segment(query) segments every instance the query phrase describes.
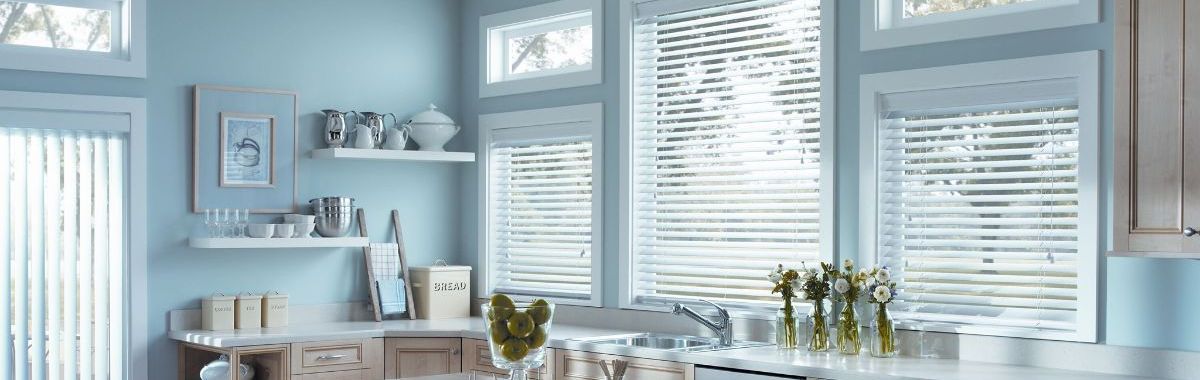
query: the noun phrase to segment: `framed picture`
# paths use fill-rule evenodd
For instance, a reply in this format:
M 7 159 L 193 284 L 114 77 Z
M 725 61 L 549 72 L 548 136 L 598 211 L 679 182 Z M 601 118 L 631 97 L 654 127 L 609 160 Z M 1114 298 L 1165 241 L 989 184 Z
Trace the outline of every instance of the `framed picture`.
M 193 90 L 193 170 L 192 211 L 219 208 L 248 209 L 255 213 L 292 213 L 297 209 L 298 157 L 298 94 L 289 91 L 206 85 L 194 85 Z
M 256 187 L 265 188 L 274 187 L 275 176 L 274 167 L 275 162 L 274 151 L 275 123 L 276 117 L 271 115 L 257 115 L 221 112 L 220 117 L 220 136 L 222 140 L 220 146 L 220 187 Z

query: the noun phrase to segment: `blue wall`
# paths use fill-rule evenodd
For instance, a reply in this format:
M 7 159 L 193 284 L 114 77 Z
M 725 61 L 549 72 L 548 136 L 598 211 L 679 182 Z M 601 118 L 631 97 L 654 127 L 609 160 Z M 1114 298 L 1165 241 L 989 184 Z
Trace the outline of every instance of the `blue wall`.
M 1111 205 L 1113 139 L 1111 113 L 1113 85 L 1112 56 L 1113 15 L 1112 0 L 1102 1 L 1103 15 L 1101 23 L 1075 27 L 866 52 L 859 51 L 859 0 L 838 0 L 837 5 L 837 116 L 839 213 L 837 251 L 854 256 L 858 248 L 858 157 L 857 153 L 859 76 L 863 74 L 1092 50 L 1102 50 L 1102 137 L 1103 199 Z M 1200 329 L 1195 328 L 1188 316 L 1200 313 L 1200 297 L 1186 296 L 1182 288 L 1190 277 L 1200 276 L 1200 262 L 1192 260 L 1160 260 L 1116 258 L 1101 260 L 1101 339 L 1108 344 L 1200 351 Z M 494 98 L 478 99 L 478 63 L 479 58 L 478 16 L 549 2 L 545 0 L 464 0 L 462 13 L 463 42 L 462 122 L 469 126 L 467 145 L 476 148 L 474 128 L 479 114 L 599 102 L 605 103 L 605 183 L 604 203 L 617 205 L 618 115 L 619 86 L 617 82 L 619 23 L 618 0 L 605 1 L 605 31 L 604 82 L 599 85 Z M 616 209 L 610 207 L 604 211 L 604 306 L 614 309 L 618 304 Z M 478 219 L 475 194 L 477 183 L 473 173 L 464 173 L 463 224 L 471 227 Z M 469 232 L 463 234 L 467 263 L 477 262 L 476 234 Z M 1104 207 L 1102 231 L 1107 246 L 1111 245 L 1111 220 L 1109 207 Z
M 436 0 L 357 0 L 351 8 L 318 1 L 258 0 L 149 1 L 149 74 L 145 80 L 0 70 L 0 89 L 7 90 L 146 97 L 149 104 L 149 319 L 151 380 L 174 377 L 176 347 L 164 337 L 168 310 L 199 307 L 198 299 L 209 292 L 261 291 L 274 288 L 290 294 L 292 304 L 316 304 L 366 300 L 361 250 L 312 250 L 280 252 L 238 250 L 222 251 L 189 249 L 185 240 L 199 218 L 190 213 L 191 85 L 198 83 L 295 90 L 300 94 L 300 202 L 317 196 L 339 194 L 353 196 L 368 212 L 370 232 L 376 242 L 390 240 L 388 211 L 398 209 L 404 222 L 410 258 L 414 265 L 427 265 L 437 258 L 457 258 L 460 217 L 455 213 L 462 167 L 449 164 L 427 164 L 318 161 L 307 159 L 307 152 L 321 144 L 319 110 L 327 107 L 395 112 L 404 117 L 432 101 L 457 120 L 459 75 L 459 2 Z

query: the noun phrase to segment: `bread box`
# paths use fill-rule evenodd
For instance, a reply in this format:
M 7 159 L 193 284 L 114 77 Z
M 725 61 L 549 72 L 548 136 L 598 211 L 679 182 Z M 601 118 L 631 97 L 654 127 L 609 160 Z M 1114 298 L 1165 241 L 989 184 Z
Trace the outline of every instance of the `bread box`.
M 432 319 L 465 318 L 470 316 L 470 266 L 451 266 L 442 264 L 426 267 L 411 267 L 410 272 L 414 299 L 418 319 Z

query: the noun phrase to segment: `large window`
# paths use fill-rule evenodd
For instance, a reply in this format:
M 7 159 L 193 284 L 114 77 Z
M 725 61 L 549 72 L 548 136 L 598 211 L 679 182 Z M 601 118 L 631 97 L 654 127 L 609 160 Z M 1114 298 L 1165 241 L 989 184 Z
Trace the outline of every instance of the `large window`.
M 864 78 L 863 171 L 875 181 L 862 184 L 863 233 L 872 244 L 864 249 L 878 265 L 892 268 L 902 290 L 894 307 L 898 318 L 926 322 L 938 329 L 972 333 L 1094 341 L 1096 311 L 1097 211 L 1097 171 L 1096 54 L 1072 55 L 871 75 Z M 979 84 L 978 78 L 994 79 L 995 83 Z
M 821 23 L 833 12 L 817 0 L 756 0 L 735 2 L 648 1 L 631 5 L 631 67 L 628 75 L 629 99 L 624 141 L 628 149 L 624 158 L 623 219 L 630 224 L 622 231 L 624 307 L 658 307 L 666 303 L 711 299 L 731 306 L 761 310 L 777 306 L 777 300 L 764 290 L 764 271 L 781 264 L 793 267 L 831 257 L 830 220 L 829 181 L 832 140 L 826 138 L 828 82 L 822 79 L 831 41 Z
M 133 168 L 131 156 L 142 154 L 131 149 L 131 140 L 141 139 L 144 102 L 139 100 L 69 96 L 0 92 L 0 198 L 6 206 L 0 208 L 0 269 L 6 276 L 0 303 L 0 379 L 116 379 L 145 377 L 145 367 L 135 365 L 145 347 L 145 300 L 144 289 L 144 233 L 134 229 L 145 227 L 130 215 L 145 212 L 144 205 L 134 197 L 144 197 L 144 177 L 130 173 Z M 123 114 L 120 107 L 143 107 Z M 56 110 L 64 104 L 71 104 L 72 110 Z
M 600 204 L 601 108 L 599 104 L 480 116 L 481 146 L 486 149 L 487 162 L 483 169 L 487 184 L 483 197 L 486 213 L 484 223 L 486 254 L 481 263 L 487 274 L 482 294 L 500 292 L 520 298 L 546 297 L 561 303 L 600 306 L 600 238 Z
M 144 34 L 144 6 L 140 0 L 37 0 L 33 1 L 0 1 L 0 68 L 104 75 L 145 77 Z
M 1099 22 L 1099 0 L 859 0 L 862 8 L 860 21 L 861 45 L 863 50 L 879 49 L 1038 30 L 1050 29 Z

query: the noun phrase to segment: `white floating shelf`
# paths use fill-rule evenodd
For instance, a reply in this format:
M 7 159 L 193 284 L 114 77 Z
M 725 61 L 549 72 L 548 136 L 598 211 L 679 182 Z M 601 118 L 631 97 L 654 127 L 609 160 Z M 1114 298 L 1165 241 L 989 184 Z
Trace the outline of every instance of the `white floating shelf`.
M 368 238 L 362 237 L 322 238 L 313 237 L 309 238 L 200 238 L 194 237 L 189 239 L 189 246 L 194 248 L 217 249 L 277 249 L 290 248 L 294 249 L 305 248 L 345 248 L 364 247 L 369 244 Z
M 1161 252 L 1133 252 L 1111 251 L 1106 252 L 1106 257 L 1123 257 L 1146 258 L 1173 259 L 1187 259 L 1200 260 L 1200 253 Z
M 475 162 L 475 152 L 441 152 L 406 150 L 365 149 L 343 148 L 326 148 L 324 149 L 316 149 L 311 152 L 312 159 L 339 159 L 362 160 L 409 161 L 445 162 Z

